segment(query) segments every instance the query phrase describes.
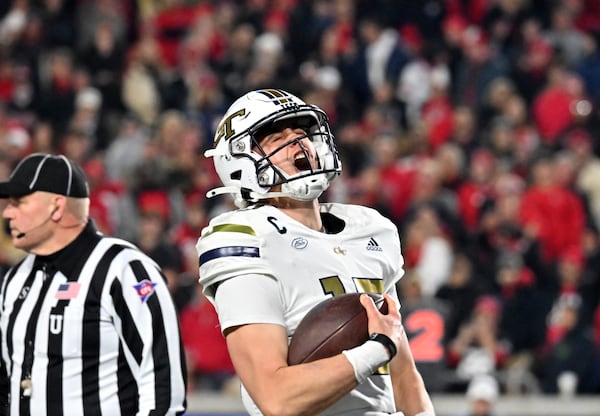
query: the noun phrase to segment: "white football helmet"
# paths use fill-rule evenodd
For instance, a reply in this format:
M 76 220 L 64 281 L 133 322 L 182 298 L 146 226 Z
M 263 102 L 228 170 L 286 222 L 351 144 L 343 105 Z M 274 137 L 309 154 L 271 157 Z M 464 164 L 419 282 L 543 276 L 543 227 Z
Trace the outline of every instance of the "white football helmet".
M 263 89 L 250 92 L 238 99 L 231 105 L 222 119 L 215 134 L 213 148 L 205 152 L 205 156 L 214 158 L 215 168 L 224 186 L 213 189 L 207 193 L 208 198 L 225 193 L 233 193 L 237 207 L 245 207 L 262 199 L 281 196 L 285 196 L 298 200 L 311 200 L 319 197 L 328 187 L 331 180 L 341 173 L 341 165 L 326 114 L 316 106 L 308 104 L 290 93 L 276 89 Z M 308 163 L 303 163 L 299 173 L 289 176 L 270 161 L 270 157 L 290 145 L 300 143 L 303 138 L 308 138 L 313 145 L 318 167 L 314 168 Z M 274 127 L 275 122 L 292 120 L 293 126 L 301 128 L 307 133 L 289 141 L 267 155 L 259 143 L 260 133 Z M 305 159 L 309 159 L 308 150 L 300 144 Z M 271 192 L 272 186 L 281 185 L 281 192 Z

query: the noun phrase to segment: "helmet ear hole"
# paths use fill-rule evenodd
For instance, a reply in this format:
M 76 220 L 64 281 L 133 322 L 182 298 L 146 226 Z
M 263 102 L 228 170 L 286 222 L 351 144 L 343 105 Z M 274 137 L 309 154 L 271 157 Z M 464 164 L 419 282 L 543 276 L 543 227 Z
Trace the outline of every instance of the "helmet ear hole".
M 240 170 L 236 170 L 230 174 L 230 178 L 233 180 L 240 180 L 242 175 L 242 171 Z

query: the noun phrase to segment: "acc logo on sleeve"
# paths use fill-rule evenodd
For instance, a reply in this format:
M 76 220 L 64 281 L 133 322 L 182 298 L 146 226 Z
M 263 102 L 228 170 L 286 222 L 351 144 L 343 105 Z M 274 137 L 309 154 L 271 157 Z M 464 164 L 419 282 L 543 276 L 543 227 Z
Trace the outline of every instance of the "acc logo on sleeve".
M 142 302 L 144 302 L 154 293 L 156 284 L 146 279 L 133 286 L 135 289 Z

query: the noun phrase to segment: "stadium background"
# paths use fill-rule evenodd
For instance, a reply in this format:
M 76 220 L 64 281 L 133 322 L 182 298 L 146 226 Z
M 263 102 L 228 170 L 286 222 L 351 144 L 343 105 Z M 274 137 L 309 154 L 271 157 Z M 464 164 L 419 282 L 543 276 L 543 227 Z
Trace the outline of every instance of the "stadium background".
M 371 205 L 390 217 L 400 228 L 407 273 L 399 286 L 405 322 L 416 358 L 441 415 L 465 414 L 467 382 L 478 372 L 492 373 L 500 385 L 499 412 L 506 415 L 600 414 L 600 307 L 600 147 L 598 142 L 600 83 L 600 0 L 228 0 L 13 0 L 0 2 L 0 177 L 5 178 L 19 159 L 34 151 L 63 152 L 84 166 L 92 189 L 92 216 L 102 230 L 132 241 L 162 264 L 179 311 L 190 368 L 190 412 L 239 412 L 235 377 L 212 309 L 195 285 L 197 265 L 194 243 L 207 218 L 231 206 L 227 199 L 206 200 L 204 192 L 216 183 L 215 173 L 201 155 L 211 144 L 215 125 L 231 101 L 251 88 L 284 88 L 323 108 L 330 115 L 345 170 L 323 199 Z M 21 259 L 2 226 L 0 233 L 0 272 Z M 578 375 L 577 400 L 558 397 L 557 378 L 566 371 Z

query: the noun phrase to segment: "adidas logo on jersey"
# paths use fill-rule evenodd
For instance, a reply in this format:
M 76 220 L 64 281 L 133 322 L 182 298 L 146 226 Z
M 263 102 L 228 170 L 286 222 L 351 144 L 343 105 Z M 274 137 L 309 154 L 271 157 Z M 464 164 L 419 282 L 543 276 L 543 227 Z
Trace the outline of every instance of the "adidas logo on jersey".
M 370 251 L 378 251 L 380 252 L 384 250 L 382 249 L 374 238 L 370 238 L 369 242 L 367 244 L 366 249 Z

